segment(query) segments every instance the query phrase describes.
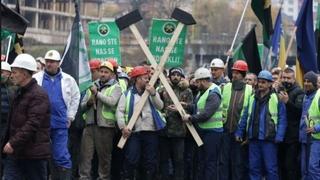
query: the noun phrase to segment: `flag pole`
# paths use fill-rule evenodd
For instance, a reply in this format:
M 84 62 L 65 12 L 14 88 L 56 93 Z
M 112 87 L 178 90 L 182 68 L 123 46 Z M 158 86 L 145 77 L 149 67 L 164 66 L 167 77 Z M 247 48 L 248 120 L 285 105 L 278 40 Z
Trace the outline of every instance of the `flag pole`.
M 11 48 L 12 37 L 10 34 L 9 38 L 8 49 L 7 50 L 5 62 L 8 62 L 9 53 Z
M 229 61 L 231 54 L 229 53 L 232 53 L 233 48 L 239 32 L 243 19 L 248 6 L 250 0 L 247 0 L 241 16 L 236 32 L 234 37 L 230 48 L 228 52 L 228 55 L 226 60 L 225 67 L 227 69 Z
M 295 34 L 297 30 L 297 26 L 294 26 L 294 29 L 293 29 L 291 37 L 287 48 L 285 54 L 285 60 L 286 62 L 288 57 L 289 51 L 291 48 Z

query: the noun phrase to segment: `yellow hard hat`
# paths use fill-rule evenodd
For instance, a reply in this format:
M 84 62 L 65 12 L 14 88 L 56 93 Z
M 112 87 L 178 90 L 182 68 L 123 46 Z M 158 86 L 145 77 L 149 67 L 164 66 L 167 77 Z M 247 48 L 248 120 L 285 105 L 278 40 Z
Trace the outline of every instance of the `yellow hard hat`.
M 113 65 L 108 61 L 104 61 L 106 62 L 102 62 L 102 65 L 101 63 L 100 68 L 105 67 L 112 71 L 113 73 L 114 71 Z

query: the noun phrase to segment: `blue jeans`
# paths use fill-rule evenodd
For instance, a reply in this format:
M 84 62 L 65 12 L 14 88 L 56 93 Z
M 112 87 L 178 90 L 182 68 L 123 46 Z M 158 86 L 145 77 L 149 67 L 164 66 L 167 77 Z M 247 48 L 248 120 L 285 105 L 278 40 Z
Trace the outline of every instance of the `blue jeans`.
M 124 173 L 124 178 L 127 179 L 134 179 L 134 174 L 141 157 L 142 163 L 141 163 L 143 170 L 144 176 L 144 179 L 152 179 L 154 176 L 157 168 L 157 164 L 159 143 L 158 133 L 157 132 L 149 131 L 142 131 L 144 132 L 140 132 L 132 133 L 130 137 L 129 138 L 124 151 L 125 155 L 124 168 L 123 167 Z
M 21 159 L 16 159 L 10 156 L 5 159 L 4 168 L 4 179 L 7 180 L 26 180 L 24 179 L 31 180 L 47 180 L 47 166 L 48 160 L 43 159 L 39 160 L 35 160 L 35 159 L 31 160 Z
M 249 179 L 248 163 L 248 146 L 246 145 L 242 145 L 238 142 L 235 141 L 235 137 L 233 133 L 225 132 L 224 132 L 222 140 L 219 158 L 219 180 L 227 180 L 231 179 L 236 180 L 245 180 Z
M 259 140 L 250 140 L 249 145 L 249 169 L 250 179 L 253 180 L 258 180 L 262 179 L 263 173 L 264 171 L 266 174 L 266 180 L 278 180 L 279 178 L 278 174 L 277 153 L 277 145 L 274 143 L 269 141 Z
M 221 132 L 209 131 L 203 132 L 204 131 L 200 132 L 200 136 L 202 139 L 204 143 L 199 149 L 199 158 L 198 162 L 199 168 L 198 179 L 201 180 L 213 180 L 218 179 L 218 163 L 219 151 L 223 133 Z

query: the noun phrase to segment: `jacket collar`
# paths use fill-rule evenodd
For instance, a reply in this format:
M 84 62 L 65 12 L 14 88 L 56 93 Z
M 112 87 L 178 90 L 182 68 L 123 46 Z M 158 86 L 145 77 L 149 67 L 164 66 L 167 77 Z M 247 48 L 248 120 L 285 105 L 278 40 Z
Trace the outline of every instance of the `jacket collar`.
M 17 92 L 19 94 L 26 92 L 29 88 L 30 89 L 33 85 L 37 84 L 37 82 L 33 77 L 30 82 L 25 86 L 19 88 Z
M 106 87 L 111 86 L 117 83 L 118 82 L 114 79 L 110 79 L 109 81 L 103 84 L 102 83 L 99 79 L 98 81 L 99 87 L 100 90 Z
M 49 79 L 53 78 L 54 79 L 58 78 L 61 79 L 62 77 L 61 68 L 59 68 L 57 73 L 53 75 L 49 74 L 45 69 L 44 72 L 44 78 Z

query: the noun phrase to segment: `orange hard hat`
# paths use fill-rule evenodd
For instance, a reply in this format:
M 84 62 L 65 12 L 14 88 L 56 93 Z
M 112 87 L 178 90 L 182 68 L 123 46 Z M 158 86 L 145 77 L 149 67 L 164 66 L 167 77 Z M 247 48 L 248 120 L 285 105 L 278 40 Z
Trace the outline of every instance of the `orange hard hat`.
M 249 71 L 248 70 L 248 66 L 246 62 L 242 60 L 237 60 L 233 65 L 232 70 L 235 70 L 245 72 Z
M 90 59 L 89 64 L 91 70 L 95 69 L 99 69 L 101 64 L 101 61 L 99 60 L 93 59 L 95 60 L 91 60 Z
M 142 66 L 138 66 L 134 67 L 130 73 L 130 77 L 133 78 L 143 75 L 145 75 L 149 73 L 146 67 Z
M 112 64 L 114 68 L 118 68 L 118 64 L 116 60 L 112 58 L 110 58 L 106 60 Z

